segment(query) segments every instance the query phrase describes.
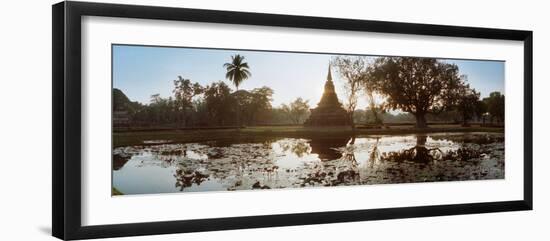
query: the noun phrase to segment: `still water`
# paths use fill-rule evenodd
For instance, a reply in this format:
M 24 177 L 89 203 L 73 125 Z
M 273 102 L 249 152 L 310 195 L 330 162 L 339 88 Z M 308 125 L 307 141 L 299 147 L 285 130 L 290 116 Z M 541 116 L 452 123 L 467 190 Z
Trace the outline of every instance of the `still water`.
M 139 146 L 118 147 L 113 150 L 113 186 L 125 194 L 135 194 L 212 191 L 316 187 L 330 186 L 399 183 L 496 179 L 504 179 L 504 135 L 499 133 L 441 133 L 422 135 L 361 136 L 354 138 L 322 138 L 318 139 L 280 138 L 257 140 L 212 141 L 197 143 L 163 144 L 164 140 L 150 140 Z

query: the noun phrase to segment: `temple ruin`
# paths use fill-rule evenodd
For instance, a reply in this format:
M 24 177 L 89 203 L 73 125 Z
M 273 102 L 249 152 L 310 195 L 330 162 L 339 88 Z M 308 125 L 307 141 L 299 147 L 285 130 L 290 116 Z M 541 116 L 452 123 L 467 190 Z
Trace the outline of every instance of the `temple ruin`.
M 349 117 L 346 111 L 342 106 L 338 99 L 332 80 L 331 70 L 329 65 L 328 71 L 327 80 L 324 87 L 324 92 L 319 103 L 316 108 L 312 109 L 310 116 L 303 125 L 310 126 L 335 126 L 348 125 L 350 124 Z

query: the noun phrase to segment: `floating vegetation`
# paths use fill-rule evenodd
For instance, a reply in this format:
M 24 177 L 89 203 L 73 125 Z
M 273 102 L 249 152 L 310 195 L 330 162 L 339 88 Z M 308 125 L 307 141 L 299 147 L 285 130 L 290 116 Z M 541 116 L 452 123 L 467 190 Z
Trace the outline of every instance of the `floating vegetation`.
M 315 139 L 286 138 L 230 143 L 226 140 L 222 143 L 211 141 L 202 143 L 162 144 L 120 147 L 113 150 L 113 186 L 125 194 L 206 191 L 222 191 L 352 185 L 471 180 L 496 179 L 504 179 L 504 135 L 496 133 L 440 133 L 442 134 L 387 136 L 371 136 L 333 139 L 329 138 Z

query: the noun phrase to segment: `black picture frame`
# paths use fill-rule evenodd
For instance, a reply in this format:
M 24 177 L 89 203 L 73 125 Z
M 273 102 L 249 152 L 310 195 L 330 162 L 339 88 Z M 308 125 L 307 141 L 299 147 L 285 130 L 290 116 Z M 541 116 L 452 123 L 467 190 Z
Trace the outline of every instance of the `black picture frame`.
M 221 230 L 315 224 L 373 220 L 466 214 L 526 210 L 532 210 L 533 199 L 532 184 L 532 121 L 533 112 L 532 83 L 533 31 L 512 30 L 375 21 L 253 13 L 128 5 L 82 2 L 60 2 L 52 6 L 53 40 L 52 48 L 53 78 L 53 137 L 52 228 L 53 236 L 63 239 L 81 239 Z M 82 16 L 94 16 L 202 22 L 337 30 L 363 31 L 370 32 L 475 38 L 523 41 L 524 46 L 524 187 L 523 199 L 495 202 L 474 203 L 360 210 L 344 210 L 340 211 L 240 217 L 156 222 L 141 222 L 136 219 L 136 223 L 92 226 L 81 226 L 81 87 L 81 20 Z

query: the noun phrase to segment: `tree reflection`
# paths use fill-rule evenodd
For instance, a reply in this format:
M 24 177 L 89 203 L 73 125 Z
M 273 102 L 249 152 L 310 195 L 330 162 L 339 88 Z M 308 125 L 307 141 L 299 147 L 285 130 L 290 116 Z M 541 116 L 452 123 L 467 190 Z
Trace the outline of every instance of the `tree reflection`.
M 373 168 L 376 163 L 381 160 L 381 154 L 378 147 L 380 139 L 380 137 L 375 137 L 376 140 L 373 145 L 368 157 L 369 157 L 368 161 L 367 161 L 369 168 Z
M 433 148 L 427 148 L 426 146 L 427 136 L 423 135 L 416 135 L 416 145 L 412 148 L 399 151 L 385 153 L 383 157 L 384 160 L 398 162 L 402 162 L 406 161 L 411 162 L 423 164 L 428 164 L 440 159 L 444 153 L 437 147 Z
M 342 153 L 335 148 L 346 146 L 350 139 L 349 137 L 337 137 L 335 138 L 315 138 L 311 139 L 310 144 L 312 153 L 318 154 L 318 156 L 321 161 L 332 160 L 338 159 L 342 157 Z
M 206 180 L 209 176 L 209 175 L 201 173 L 201 172 L 194 170 L 187 169 L 184 167 L 180 166 L 180 168 L 176 170 L 176 172 L 174 176 L 176 180 L 175 186 L 180 188 L 180 191 L 183 191 L 185 188 L 190 187 L 194 184 L 199 185 Z
M 355 152 L 354 137 L 350 138 L 311 139 L 312 153 L 318 154 L 320 161 L 313 168 L 309 169 L 304 178 L 301 178 L 302 182 L 301 186 L 310 185 L 316 185 L 333 186 L 343 184 L 354 184 L 360 182 L 360 177 L 358 169 L 358 163 L 355 156 Z
M 120 169 L 129 161 L 131 157 L 129 156 L 125 156 L 114 154 L 116 155 L 112 155 L 112 167 L 115 171 Z
M 414 170 L 435 162 L 443 158 L 443 152 L 438 148 L 429 148 L 426 146 L 427 136 L 423 135 L 415 136 L 416 142 L 414 146 L 403 150 L 386 152 L 382 153 L 379 148 L 381 137 L 375 137 L 371 139 L 365 144 L 356 144 L 352 137 L 347 143 L 349 144 L 337 149 L 339 158 L 326 160 L 322 160 L 317 168 L 312 168 L 305 178 L 303 178 L 303 185 L 312 185 L 317 184 L 326 186 L 347 185 L 354 185 L 367 183 L 369 178 L 366 173 L 371 173 L 370 175 L 382 176 L 383 180 L 398 180 L 403 179 L 403 174 L 410 170 Z M 363 160 L 366 166 L 360 167 L 359 164 L 360 160 L 357 160 L 356 153 L 367 151 L 366 160 Z M 374 166 L 387 161 L 392 162 L 388 166 L 381 167 Z M 389 170 L 389 172 L 378 173 L 379 170 Z M 420 164 L 422 165 L 414 167 L 412 163 Z M 336 157 L 337 155 L 333 155 L 330 157 Z M 405 162 L 410 164 L 404 164 Z
M 503 135 L 496 135 L 468 133 L 464 134 L 439 134 L 421 135 L 365 137 L 339 137 L 306 139 L 290 138 L 280 138 L 273 142 L 264 140 L 255 142 L 214 144 L 213 142 L 203 143 L 170 144 L 128 147 L 121 148 L 113 152 L 113 162 L 114 178 L 120 178 L 140 168 L 139 172 L 128 178 L 136 185 L 140 185 L 141 180 L 136 180 L 136 174 L 143 175 L 153 170 L 150 175 L 165 173 L 171 177 L 169 181 L 170 187 L 180 191 L 223 190 L 242 190 L 315 186 L 353 185 L 383 183 L 398 183 L 455 180 L 469 180 L 502 178 L 504 173 L 504 152 Z M 152 182 L 164 186 L 167 178 L 143 178 L 145 182 Z
M 303 157 L 304 155 L 309 153 L 311 150 L 310 146 L 307 140 L 303 139 L 287 139 L 279 142 L 280 147 L 282 148 L 284 152 L 286 152 L 290 151 L 299 157 Z
M 358 169 L 358 163 L 355 154 L 356 149 L 355 142 L 355 136 L 352 136 L 347 145 L 343 149 L 341 161 L 339 162 L 338 169 L 338 173 L 336 176 L 336 182 L 331 183 L 334 185 L 337 185 L 341 183 L 355 183 L 359 181 L 360 177 Z

